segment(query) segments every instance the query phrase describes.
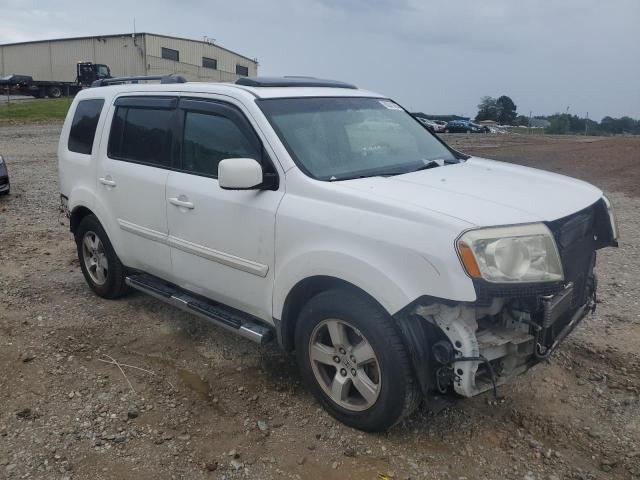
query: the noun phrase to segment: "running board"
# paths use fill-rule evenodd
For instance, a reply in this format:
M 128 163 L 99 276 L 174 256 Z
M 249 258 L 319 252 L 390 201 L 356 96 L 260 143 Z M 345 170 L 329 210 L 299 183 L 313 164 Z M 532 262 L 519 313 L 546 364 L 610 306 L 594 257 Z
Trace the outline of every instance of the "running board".
M 126 277 L 125 281 L 127 285 L 174 306 L 183 311 L 194 314 L 243 337 L 260 344 L 264 344 L 270 341 L 273 337 L 271 328 L 263 324 L 257 318 L 227 306 L 186 291 L 151 275 L 145 274 L 134 274 Z

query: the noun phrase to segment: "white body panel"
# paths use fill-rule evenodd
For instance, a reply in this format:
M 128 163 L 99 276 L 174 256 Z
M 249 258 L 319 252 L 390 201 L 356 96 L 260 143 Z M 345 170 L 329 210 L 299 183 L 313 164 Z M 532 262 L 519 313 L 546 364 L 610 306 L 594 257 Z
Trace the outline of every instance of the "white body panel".
M 274 279 L 274 235 L 276 210 L 282 196 L 282 191 L 263 191 L 259 190 L 231 191 L 221 189 L 216 179 L 192 175 L 180 172 L 170 172 L 166 190 L 167 200 L 177 198 L 191 204 L 192 208 L 167 203 L 167 210 L 174 281 L 184 288 L 247 312 L 271 322 L 271 298 Z
M 474 284 L 464 271 L 454 249 L 455 240 L 464 230 L 478 226 L 515 224 L 558 219 L 595 203 L 603 194 L 595 187 L 574 179 L 519 166 L 475 158 L 455 164 L 388 178 L 376 177 L 335 182 L 318 181 L 306 176 L 296 165 L 255 102 L 256 97 L 288 96 L 382 96 L 360 90 L 329 88 L 253 88 L 234 85 L 188 84 L 175 85 L 117 86 L 85 90 L 78 95 L 65 123 L 59 150 L 61 193 L 69 197 L 70 209 L 83 205 L 95 212 L 106 229 L 118 255 L 126 265 L 141 268 L 175 282 L 188 289 L 246 311 L 269 322 L 280 318 L 287 295 L 298 282 L 313 276 L 330 276 L 350 282 L 373 296 L 388 312 L 394 313 L 424 295 L 457 301 L 475 301 Z M 75 158 L 64 147 L 75 105 L 81 98 L 103 98 L 110 107 L 118 94 L 138 92 L 221 99 L 237 105 L 249 120 L 276 166 L 280 181 L 279 191 L 224 191 L 213 179 L 132 164 L 116 165 L 106 157 L 106 142 L 110 122 L 104 123 L 104 110 L 96 139 L 100 152 L 92 158 Z M 105 189 L 98 180 L 109 173 L 118 185 L 112 190 Z M 131 224 L 153 231 L 131 234 Z M 169 202 L 170 198 L 193 205 L 193 209 Z
M 96 196 L 109 218 L 108 234 L 116 238 L 118 255 L 124 265 L 142 270 L 165 278 L 171 274 L 171 265 L 170 250 L 167 242 L 168 230 L 165 201 L 165 192 L 168 170 L 140 164 L 112 159 L 107 155 L 109 125 L 115 109 L 111 105 L 108 109 L 106 127 L 102 133 L 103 141 L 100 143 L 96 165 Z

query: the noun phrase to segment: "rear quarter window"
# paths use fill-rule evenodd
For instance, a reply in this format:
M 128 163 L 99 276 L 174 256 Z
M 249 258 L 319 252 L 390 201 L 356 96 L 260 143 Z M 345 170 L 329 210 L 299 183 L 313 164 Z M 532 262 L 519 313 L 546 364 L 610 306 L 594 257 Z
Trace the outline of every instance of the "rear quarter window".
M 104 104 L 104 99 L 81 100 L 77 106 L 73 118 L 68 140 L 68 150 L 73 152 L 90 155 L 91 153 L 98 121 Z

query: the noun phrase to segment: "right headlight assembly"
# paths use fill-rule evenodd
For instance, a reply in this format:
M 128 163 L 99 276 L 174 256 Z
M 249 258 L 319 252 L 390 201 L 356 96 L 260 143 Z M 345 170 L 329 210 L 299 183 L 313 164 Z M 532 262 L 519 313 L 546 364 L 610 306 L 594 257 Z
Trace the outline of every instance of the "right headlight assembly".
M 485 228 L 467 231 L 460 236 L 456 243 L 458 254 L 465 269 L 472 278 L 480 278 L 493 283 L 525 283 L 563 281 L 564 277 L 562 265 L 555 241 L 548 227 L 541 223 Z

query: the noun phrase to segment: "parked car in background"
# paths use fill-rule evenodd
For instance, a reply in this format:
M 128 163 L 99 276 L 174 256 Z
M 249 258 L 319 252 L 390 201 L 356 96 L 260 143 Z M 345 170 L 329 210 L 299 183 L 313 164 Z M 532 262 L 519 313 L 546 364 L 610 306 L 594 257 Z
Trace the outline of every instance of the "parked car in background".
M 10 191 L 10 182 L 9 178 L 8 169 L 3 157 L 0 154 L 0 195 L 7 195 Z
M 467 120 L 454 120 L 449 122 L 448 122 L 445 128 L 445 133 L 488 133 L 489 129 L 484 126 L 476 124 Z
M 425 118 L 416 116 L 415 118 L 421 123 L 430 131 L 433 133 L 435 133 L 435 131 L 434 124 L 429 120 Z
M 509 133 L 507 129 L 505 127 L 497 125 L 490 125 L 492 126 L 487 126 L 489 133 L 498 134 L 504 134 Z
M 414 411 L 423 397 L 453 392 L 467 398 L 493 389 L 548 358 L 596 304 L 595 251 L 617 244 L 617 228 L 611 204 L 600 189 L 570 177 L 462 154 L 420 126 L 408 112 L 390 98 L 340 82 L 306 78 L 241 78 L 235 83 L 184 83 L 175 77 L 162 77 L 162 84 L 124 84 L 121 78 L 79 92 L 67 113 L 58 148 L 61 202 L 69 217 L 82 272 L 90 288 L 100 297 L 114 299 L 134 288 L 259 344 L 275 339 L 285 351 L 295 351 L 302 377 L 323 407 L 338 420 L 367 432 L 387 429 Z M 83 295 L 79 307 L 91 311 L 91 299 Z M 461 129 L 476 131 L 469 121 Z
M 447 122 L 437 120 L 427 119 L 423 117 L 416 117 L 419 121 L 426 125 L 429 130 L 435 133 L 444 133 Z
M 445 131 L 447 123 L 446 121 L 438 120 L 430 120 L 435 126 L 434 128 L 437 133 L 442 133 Z

